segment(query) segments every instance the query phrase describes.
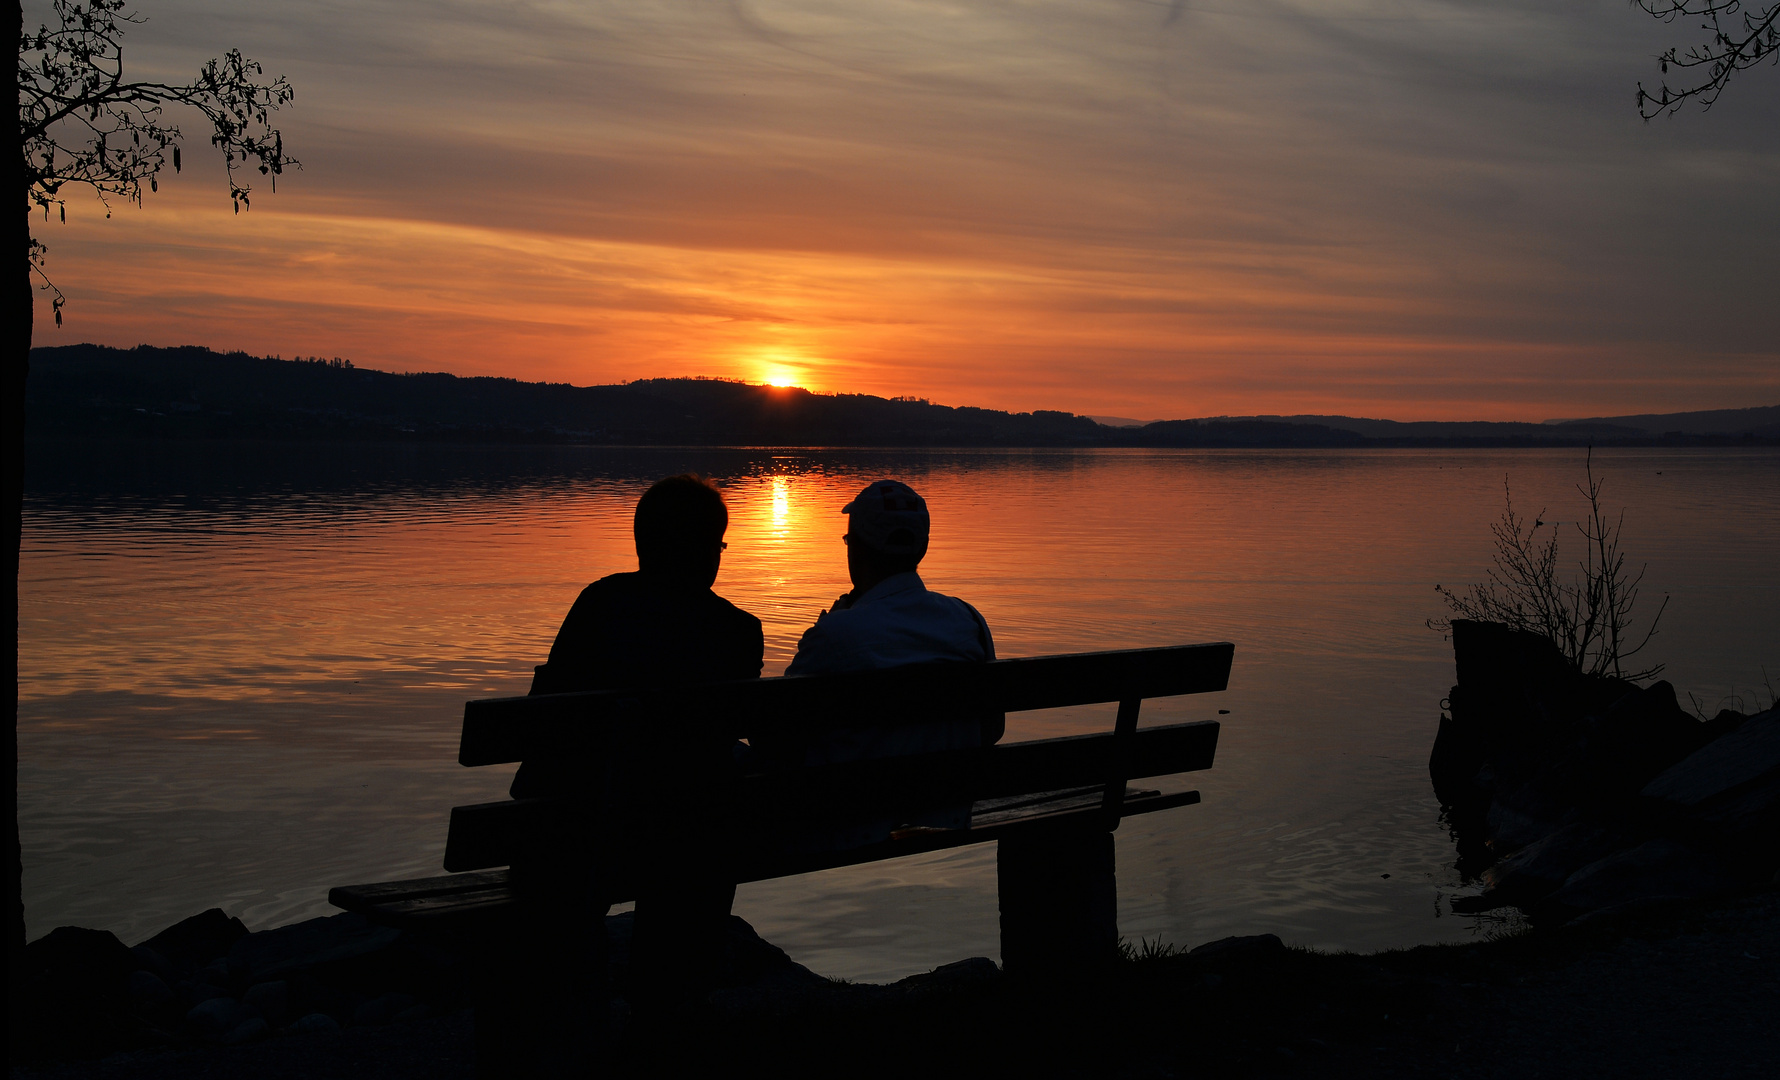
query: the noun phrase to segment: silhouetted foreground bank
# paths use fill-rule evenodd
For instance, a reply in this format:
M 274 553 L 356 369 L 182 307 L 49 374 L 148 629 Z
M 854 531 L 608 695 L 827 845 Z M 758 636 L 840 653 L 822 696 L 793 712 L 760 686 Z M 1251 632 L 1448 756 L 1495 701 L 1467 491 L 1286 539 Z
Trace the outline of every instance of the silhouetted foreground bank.
M 712 1013 L 651 1029 L 593 1016 L 565 1035 L 615 1075 L 670 1075 L 694 1069 L 743 1074 L 807 1075 L 1458 1077 L 1598 1076 L 1687 1078 L 1766 1075 L 1780 1050 L 1780 891 L 1767 885 L 1718 901 L 1669 904 L 1465 946 L 1434 946 L 1368 956 L 1324 955 L 1283 948 L 1270 938 L 1236 939 L 1187 954 L 1131 959 L 1100 980 L 1059 986 L 1008 981 L 986 960 L 967 961 L 887 987 L 831 984 L 771 955 L 764 943 L 747 948 L 761 964 L 745 985 L 718 992 Z M 367 1015 L 363 1024 L 263 1037 L 239 1046 L 136 1050 L 96 1061 L 47 1063 L 14 1071 L 23 1078 L 154 1078 L 468 1078 L 472 1072 L 472 1020 L 465 1011 L 405 1020 Z
M 289 361 L 192 347 L 119 349 L 77 344 L 32 351 L 27 420 L 31 438 L 242 438 L 661 445 L 1016 447 L 1256 447 L 1311 448 L 1438 446 L 1780 445 L 1780 407 L 1570 421 L 1563 423 L 1404 423 L 1333 416 L 1206 418 L 1115 428 L 1060 410 L 1016 413 L 855 394 L 826 394 L 708 379 L 661 379 L 588 387 L 435 374 L 398 374 L 354 367 L 345 361 Z

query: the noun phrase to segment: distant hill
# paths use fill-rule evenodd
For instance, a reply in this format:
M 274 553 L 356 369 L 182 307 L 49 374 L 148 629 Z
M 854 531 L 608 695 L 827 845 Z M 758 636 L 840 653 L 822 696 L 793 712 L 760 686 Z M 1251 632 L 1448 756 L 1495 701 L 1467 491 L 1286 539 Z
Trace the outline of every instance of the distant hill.
M 355 367 L 346 361 L 286 360 L 195 347 L 115 349 L 91 344 L 34 349 L 27 397 L 28 437 L 35 439 L 234 438 L 627 444 L 634 445 L 1320 447 L 1443 445 L 1717 444 L 1780 441 L 1780 407 L 1649 417 L 1608 418 L 1551 424 L 1405 423 L 1334 416 L 1224 417 L 1139 423 L 1119 420 L 1119 427 L 1061 411 L 1010 412 L 854 394 L 822 394 L 715 379 L 660 379 L 587 387 L 439 373 L 400 374 Z
M 1753 408 L 1547 421 L 1542 423 L 1490 422 L 1410 422 L 1321 415 L 1262 416 L 1225 419 L 1319 425 L 1354 432 L 1371 439 L 1387 440 L 1454 439 L 1523 439 L 1541 441 L 1555 436 L 1566 442 L 1640 440 L 1676 433 L 1687 436 L 1751 436 L 1770 439 L 1780 437 L 1780 405 Z
M 1693 435 L 1738 435 L 1748 432 L 1772 437 L 1780 435 L 1780 405 L 1749 408 L 1702 411 L 1665 414 L 1644 414 L 1606 418 L 1545 421 L 1546 425 L 1565 430 L 1587 425 L 1606 424 L 1634 428 L 1657 435 L 1675 432 Z

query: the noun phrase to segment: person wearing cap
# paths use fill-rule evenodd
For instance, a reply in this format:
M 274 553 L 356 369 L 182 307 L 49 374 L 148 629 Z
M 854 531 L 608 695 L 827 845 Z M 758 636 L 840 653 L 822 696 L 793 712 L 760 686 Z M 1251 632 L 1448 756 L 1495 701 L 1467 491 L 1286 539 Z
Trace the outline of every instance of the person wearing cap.
M 850 522 L 843 539 L 852 587 L 804 633 L 786 675 L 815 674 L 876 669 L 933 661 L 981 662 L 994 659 L 993 639 L 984 618 L 966 601 L 928 590 L 916 569 L 929 548 L 930 516 L 924 499 L 907 485 L 890 479 L 873 482 L 842 510 Z
M 842 509 L 850 524 L 843 538 L 852 588 L 804 632 L 786 675 L 811 675 L 888 668 L 928 662 L 984 662 L 995 659 L 993 638 L 984 617 L 969 603 L 928 589 L 916 569 L 929 547 L 930 517 L 925 500 L 907 485 L 891 479 L 873 482 Z M 973 721 L 917 722 L 876 729 L 839 728 L 796 747 L 757 746 L 772 755 L 797 754 L 806 765 L 970 748 L 994 743 L 1003 733 L 1003 718 L 998 714 Z M 852 847 L 885 839 L 898 826 L 961 828 L 969 825 L 969 805 L 938 807 L 909 821 L 861 820 L 803 838 L 795 847 L 812 849 Z

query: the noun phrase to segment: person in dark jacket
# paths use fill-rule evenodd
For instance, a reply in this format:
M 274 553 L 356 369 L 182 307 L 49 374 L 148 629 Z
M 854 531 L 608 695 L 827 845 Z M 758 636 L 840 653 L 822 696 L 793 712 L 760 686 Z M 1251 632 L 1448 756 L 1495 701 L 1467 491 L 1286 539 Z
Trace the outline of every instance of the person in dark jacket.
M 762 622 L 712 591 L 720 567 L 729 515 L 720 493 L 704 478 L 689 474 L 659 480 L 640 499 L 633 518 L 638 570 L 609 575 L 585 587 L 567 614 L 545 663 L 536 669 L 531 694 L 634 688 L 642 689 L 758 677 L 764 661 Z M 619 778 L 621 799 L 673 788 L 675 794 L 647 813 L 651 835 L 632 837 L 639 882 L 633 944 L 633 990 L 643 997 L 696 994 L 720 960 L 736 885 L 723 861 L 720 794 L 733 773 L 732 741 L 696 736 L 675 741 L 671 775 Z M 546 797 L 581 802 L 582 812 L 598 814 L 597 802 L 614 798 L 612 776 L 591 776 L 574 760 L 527 759 L 517 773 L 510 792 L 516 798 Z M 548 871 L 555 894 L 571 896 L 586 918 L 604 915 L 610 901 L 597 880 L 577 880 L 572 855 Z

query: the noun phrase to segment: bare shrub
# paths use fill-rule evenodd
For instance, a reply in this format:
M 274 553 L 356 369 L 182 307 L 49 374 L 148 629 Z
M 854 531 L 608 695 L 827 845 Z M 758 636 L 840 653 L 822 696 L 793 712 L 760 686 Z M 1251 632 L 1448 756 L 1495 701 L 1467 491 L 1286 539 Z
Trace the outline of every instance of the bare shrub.
M 1538 634 L 1550 640 L 1579 672 L 1638 680 L 1653 678 L 1663 670 L 1662 663 L 1627 671 L 1627 662 L 1642 651 L 1654 635 L 1668 601 L 1667 594 L 1641 638 L 1633 628 L 1633 615 L 1647 564 L 1630 573 L 1620 543 L 1624 512 L 1611 519 L 1601 506 L 1602 480 L 1592 474 L 1592 447 L 1585 465 L 1586 483 L 1577 487 L 1590 507 L 1587 518 L 1574 524 L 1585 551 L 1569 578 L 1560 576 L 1559 529 L 1554 525 L 1547 530 L 1543 509 L 1530 522 L 1516 511 L 1506 477 L 1504 481 L 1505 510 L 1491 528 L 1495 546 L 1492 568 L 1486 571 L 1488 580 L 1460 593 L 1436 584 L 1435 588 L 1457 618 L 1494 622 Z M 1450 632 L 1451 619 L 1429 620 L 1430 628 Z

